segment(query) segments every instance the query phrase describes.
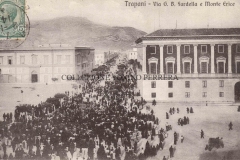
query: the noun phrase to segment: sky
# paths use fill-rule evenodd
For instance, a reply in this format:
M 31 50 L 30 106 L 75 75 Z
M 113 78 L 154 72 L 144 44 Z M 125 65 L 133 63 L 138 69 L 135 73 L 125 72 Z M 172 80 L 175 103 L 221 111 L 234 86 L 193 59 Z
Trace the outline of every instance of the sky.
M 27 0 L 27 13 L 30 20 L 46 20 L 58 17 L 70 16 L 79 17 L 84 17 L 96 23 L 112 26 L 127 26 L 136 28 L 149 33 L 159 29 L 189 28 L 233 28 L 240 27 L 240 0 L 146 0 L 130 0 L 127 2 L 146 2 L 148 6 L 139 6 L 135 7 L 131 6 L 126 6 L 126 0 Z M 178 2 L 184 3 L 185 2 L 195 2 L 199 6 L 177 6 Z M 205 1 L 211 2 L 212 3 L 219 2 L 222 6 L 205 6 Z M 236 4 L 233 6 L 223 6 L 223 1 Z M 153 6 L 153 2 L 161 3 L 161 6 Z M 163 6 L 164 2 L 167 2 L 168 6 Z M 175 6 L 171 6 L 171 2 L 174 2 Z M 203 6 L 199 5 L 203 2 Z

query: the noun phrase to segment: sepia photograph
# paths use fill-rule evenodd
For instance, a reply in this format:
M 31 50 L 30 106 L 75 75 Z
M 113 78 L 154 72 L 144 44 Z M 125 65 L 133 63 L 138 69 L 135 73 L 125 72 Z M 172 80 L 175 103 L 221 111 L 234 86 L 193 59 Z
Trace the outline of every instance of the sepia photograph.
M 0 159 L 7 160 L 183 160 L 240 160 L 240 17 L 240 0 L 234 0 L 0 0 Z

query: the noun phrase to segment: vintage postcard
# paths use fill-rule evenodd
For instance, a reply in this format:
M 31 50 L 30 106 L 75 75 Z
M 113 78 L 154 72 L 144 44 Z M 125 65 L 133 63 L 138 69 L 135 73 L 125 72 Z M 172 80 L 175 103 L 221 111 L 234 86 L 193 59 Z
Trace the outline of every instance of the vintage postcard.
M 240 79 L 240 0 L 39 0 L 0 0 L 0 159 L 63 160 L 240 160 L 240 155 Z

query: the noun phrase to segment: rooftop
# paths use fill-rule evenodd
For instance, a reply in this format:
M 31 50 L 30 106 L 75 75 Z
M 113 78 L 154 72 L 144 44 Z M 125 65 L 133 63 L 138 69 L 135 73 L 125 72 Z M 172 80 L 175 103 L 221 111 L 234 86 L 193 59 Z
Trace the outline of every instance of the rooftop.
M 156 38 L 160 39 L 171 38 L 195 38 L 197 39 L 205 37 L 205 38 L 208 37 L 240 37 L 240 28 L 202 28 L 198 29 L 161 29 L 153 32 L 142 37 L 135 41 L 138 43 L 142 42 L 142 40 L 152 39 L 156 39 Z
M 71 45 L 65 44 L 43 44 L 41 45 L 29 47 L 18 47 L 20 48 L 2 49 L 1 47 L 0 51 L 34 51 L 55 50 L 83 50 L 87 49 L 87 50 L 91 49 L 89 50 L 94 50 L 94 48 L 87 46 L 80 46 L 72 47 Z

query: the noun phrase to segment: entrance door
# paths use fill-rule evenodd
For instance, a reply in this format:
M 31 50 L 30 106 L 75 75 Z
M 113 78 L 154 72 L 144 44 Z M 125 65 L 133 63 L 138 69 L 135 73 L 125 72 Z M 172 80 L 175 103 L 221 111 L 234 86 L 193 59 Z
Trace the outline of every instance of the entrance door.
M 218 62 L 218 73 L 224 73 L 224 62 Z
M 32 83 L 34 83 L 38 82 L 38 75 L 36 74 L 32 74 Z
M 190 62 L 185 62 L 184 65 L 184 73 L 189 74 L 190 72 Z

